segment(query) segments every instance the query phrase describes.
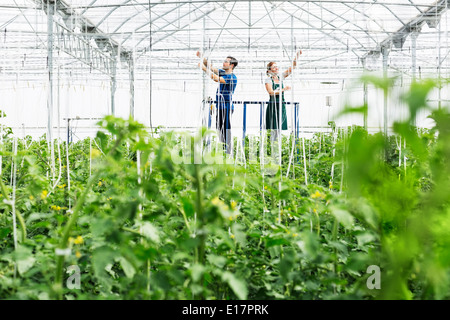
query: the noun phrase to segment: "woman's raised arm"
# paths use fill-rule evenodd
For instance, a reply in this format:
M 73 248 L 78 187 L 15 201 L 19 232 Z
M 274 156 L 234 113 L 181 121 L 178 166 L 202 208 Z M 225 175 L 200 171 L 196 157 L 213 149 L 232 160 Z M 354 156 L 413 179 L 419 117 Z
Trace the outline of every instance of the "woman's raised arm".
M 296 54 L 296 55 L 293 61 L 292 66 L 287 69 L 283 74 L 284 79 L 285 78 L 289 76 L 292 72 L 293 68 L 295 68 L 297 65 L 297 61 L 298 57 L 302 54 L 302 52 L 300 49 Z

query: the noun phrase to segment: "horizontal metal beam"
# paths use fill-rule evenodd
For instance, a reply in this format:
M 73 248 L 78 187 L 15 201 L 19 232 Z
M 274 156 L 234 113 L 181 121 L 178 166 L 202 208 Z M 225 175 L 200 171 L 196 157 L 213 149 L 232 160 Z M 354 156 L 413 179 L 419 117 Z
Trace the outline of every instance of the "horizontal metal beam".
M 115 63 L 115 59 L 94 47 L 83 37 L 69 30 L 57 23 L 55 23 L 55 33 L 58 35 L 55 40 L 55 47 L 76 59 L 97 70 L 107 75 L 111 75 L 111 64 Z
M 330 4 L 345 3 L 353 5 L 359 4 L 372 5 L 400 6 L 411 7 L 411 3 L 399 2 L 391 1 L 393 2 L 380 2 L 380 3 L 376 0 L 367 1 L 367 0 L 352 1 L 350 0 L 339 1 L 333 0 L 289 0 L 289 2 L 308 3 L 314 3 L 319 2 L 323 4 Z M 166 1 L 168 0 L 157 3 L 152 3 L 152 5 L 159 5 L 157 6 L 180 4 L 190 4 L 213 3 L 223 3 L 234 2 L 237 0 L 220 0 L 216 1 L 208 0 L 195 0 L 173 1 Z M 88 8 L 103 8 L 114 7 L 118 4 L 102 4 L 100 5 L 92 5 Z M 124 6 L 148 5 L 148 1 L 146 2 L 136 2 L 132 4 L 128 4 L 122 5 Z M 254 3 L 261 2 L 269 2 L 266 0 L 251 0 L 243 1 L 237 2 L 250 2 Z M 432 5 L 420 4 L 414 4 L 415 7 L 429 8 Z M 270 2 L 274 3 L 281 2 L 286 2 L 286 0 L 271 0 Z M 82 9 L 86 8 L 86 6 L 73 6 L 73 8 Z
M 113 66 L 116 62 L 117 56 L 120 51 L 120 57 L 125 63 L 132 53 L 124 50 L 120 50 L 120 45 L 109 36 L 96 27 L 95 24 L 85 17 L 76 13 L 73 7 L 72 7 L 63 0 L 31 0 L 35 3 L 40 6 L 46 14 L 50 5 L 55 6 L 55 14 L 58 14 L 63 19 L 65 26 L 58 22 L 53 20 L 56 30 L 55 34 L 60 35 L 56 40 L 55 44 L 57 48 L 76 59 L 105 74 L 112 76 Z M 93 38 L 97 46 L 95 46 L 89 41 Z M 75 32 L 77 26 L 81 32 Z
M 393 45 L 397 48 L 402 48 L 403 45 L 407 37 L 413 32 L 420 32 L 423 25 L 427 23 L 431 29 L 431 27 L 435 27 L 439 21 L 440 17 L 444 12 L 448 10 L 450 0 L 440 0 L 429 6 L 429 8 L 418 15 L 412 19 L 407 23 L 380 43 L 374 51 L 375 52 L 380 52 L 386 48 L 390 49 Z

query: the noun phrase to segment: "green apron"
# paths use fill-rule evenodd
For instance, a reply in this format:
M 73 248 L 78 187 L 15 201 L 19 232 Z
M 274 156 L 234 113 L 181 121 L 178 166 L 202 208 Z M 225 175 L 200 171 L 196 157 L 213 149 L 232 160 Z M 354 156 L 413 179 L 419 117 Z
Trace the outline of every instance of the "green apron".
M 274 95 L 269 97 L 270 98 L 266 112 L 266 129 L 279 129 L 279 113 L 280 95 Z M 286 109 L 284 97 L 284 92 L 282 92 L 282 108 L 281 112 L 282 120 L 282 130 L 287 130 L 287 122 Z M 272 88 L 275 92 L 279 87 L 279 84 L 275 83 L 271 77 L 272 83 Z M 284 88 L 284 84 L 283 86 L 282 88 Z

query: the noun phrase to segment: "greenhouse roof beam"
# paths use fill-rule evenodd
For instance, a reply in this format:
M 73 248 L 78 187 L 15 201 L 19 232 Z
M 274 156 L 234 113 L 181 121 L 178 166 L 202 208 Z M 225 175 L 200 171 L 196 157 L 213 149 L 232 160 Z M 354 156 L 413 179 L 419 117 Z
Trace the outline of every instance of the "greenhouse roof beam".
M 245 24 L 250 27 L 250 22 L 248 22 L 244 20 L 238 15 L 233 12 L 233 9 L 229 10 L 226 6 L 227 5 L 220 2 L 216 3 L 216 4 L 220 6 L 225 10 L 229 12 L 229 13 L 237 19 Z M 236 3 L 239 1 L 235 1 Z M 247 1 L 250 2 L 252 1 Z M 234 4 L 233 7 L 234 9 Z
M 281 44 L 284 52 L 285 52 L 287 56 L 289 56 L 288 52 L 279 33 L 277 27 L 274 22 L 269 12 L 269 11 L 264 3 L 264 7 L 270 20 L 272 25 L 276 32 L 277 36 L 278 37 Z M 288 14 L 292 17 L 294 15 Z
M 200 10 L 208 3 L 205 3 L 201 6 L 194 6 L 195 8 L 187 14 L 195 13 L 193 12 L 198 11 L 203 14 L 199 17 L 197 17 L 191 21 L 187 24 L 181 27 L 174 30 L 166 30 L 167 25 L 156 30 L 152 30 L 152 33 L 167 32 L 168 34 L 160 38 L 153 42 L 151 46 L 144 49 L 144 53 L 151 48 L 154 50 L 153 45 L 154 45 L 177 33 L 189 31 L 185 28 L 204 17 L 207 17 L 209 14 L 218 9 L 218 7 L 214 7 L 207 12 Z M 219 30 L 225 30 L 241 42 L 245 43 L 245 41 L 240 38 L 229 30 L 228 28 L 224 29 L 222 25 L 221 25 L 215 20 L 211 19 L 211 21 L 219 26 Z M 139 45 L 143 41 L 149 37 L 145 37 L 138 42 L 135 46 Z M 187 45 L 188 48 L 191 49 L 190 46 Z M 167 50 L 166 48 L 162 50 Z M 174 50 L 179 50 L 178 48 Z M 209 29 L 204 29 L 207 30 Z
M 210 52 L 214 52 L 213 51 L 220 37 L 228 22 L 231 15 L 232 15 L 233 11 L 234 8 L 237 2 L 234 2 L 233 6 L 230 11 L 226 8 L 224 9 L 228 11 L 228 16 L 225 22 L 220 31 L 218 36 L 217 36 L 215 41 L 212 47 L 211 49 L 210 47 Z
M 381 52 L 382 48 L 390 48 L 392 44 L 397 48 L 402 48 L 405 41 L 409 34 L 413 32 L 420 32 L 421 28 L 426 23 L 430 28 L 435 27 L 439 21 L 441 16 L 448 8 L 450 0 L 439 0 L 432 5 L 429 9 L 424 11 L 420 14 L 407 23 L 396 32 L 391 35 L 381 42 L 377 48 L 377 49 L 368 54 L 373 54 L 377 52 Z
M 210 18 L 210 22 L 211 21 L 221 28 L 218 30 L 224 30 L 226 31 L 234 37 L 241 42 L 245 43 L 248 47 L 248 44 L 241 38 L 237 35 L 230 31 L 233 28 L 226 28 L 226 29 L 215 20 Z M 211 12 L 215 11 L 219 8 L 215 7 L 209 12 Z M 209 28 L 204 28 L 205 31 L 210 30 Z M 179 29 L 177 32 L 184 31 L 181 29 Z M 203 13 L 205 13 L 201 10 L 198 10 Z M 194 22 L 198 20 L 200 20 L 199 19 L 192 21 Z M 195 8 L 195 5 L 194 6 Z
M 338 18 L 342 19 L 347 23 L 351 25 L 365 33 L 375 44 L 376 42 L 376 40 L 371 36 L 367 30 L 365 30 L 361 27 L 339 15 L 334 12 L 333 11 L 326 8 L 320 3 L 314 3 L 318 6 L 324 10 L 334 15 Z M 346 5 L 349 9 L 350 10 L 358 12 L 355 7 L 356 7 L 356 5 L 353 7 Z M 343 31 L 345 34 L 349 35 L 347 32 Z M 355 39 L 357 39 L 357 37 L 351 36 Z M 344 30 L 341 28 L 339 28 L 339 30 Z
M 242 37 L 240 37 L 236 34 L 232 32 L 233 28 L 224 28 L 224 26 L 219 24 L 216 20 L 210 18 L 210 22 L 211 21 L 216 24 L 219 28 L 215 30 L 219 30 L 221 34 L 224 30 L 234 37 L 239 41 L 246 44 L 248 47 L 248 44 L 244 41 Z M 202 31 L 208 31 L 213 30 L 213 28 L 203 27 Z M 230 12 L 229 10 L 224 8 L 222 4 L 221 6 L 219 3 L 219 6 Z M 215 8 L 211 10 L 214 11 L 218 9 L 218 8 L 215 7 Z M 244 24 L 248 25 L 245 21 Z M 201 9 L 200 11 L 203 13 L 203 12 Z M 180 30 L 178 31 L 182 31 L 184 30 Z M 230 17 L 230 15 L 227 16 Z M 192 29 L 189 30 L 192 31 Z
M 340 39 L 327 33 L 321 29 L 314 26 L 307 21 L 296 16 L 289 12 L 284 9 L 281 10 L 283 11 L 291 15 L 292 15 L 293 18 L 298 20 L 314 29 L 315 30 L 331 38 L 337 42 L 343 44 L 345 48 L 349 49 L 348 46 L 348 44 L 344 42 Z M 351 49 L 352 52 L 358 57 L 359 57 L 354 51 L 354 49 Z
M 341 3 L 345 6 L 349 8 L 362 15 L 368 19 L 376 24 L 383 32 L 388 33 L 380 23 L 368 15 L 364 12 L 356 8 L 356 6 L 352 7 L 349 4 L 345 3 Z M 375 42 L 376 44 L 376 41 Z
M 340 5 L 344 3 L 353 5 L 358 4 L 370 4 L 392 6 L 400 6 L 411 7 L 411 3 L 400 2 L 393 0 L 390 2 L 386 2 L 382 3 L 377 0 L 372 0 L 369 2 L 366 0 L 353 1 L 351 0 L 346 0 L 342 1 L 339 1 Z M 170 1 L 164 0 L 153 5 L 162 5 L 185 4 L 196 4 L 207 3 L 220 2 L 225 3 L 230 2 L 234 2 L 237 0 L 221 0 L 217 1 L 207 0 L 200 0 Z M 330 4 L 335 4 L 338 2 L 336 0 L 290 0 L 290 2 L 307 3 L 313 3 L 319 1 L 323 4 L 332 3 Z M 105 8 L 117 6 L 117 4 L 111 4 L 93 5 L 94 4 L 86 6 L 71 6 L 75 9 L 96 8 Z M 431 6 L 428 4 L 414 4 L 414 6 L 418 8 L 422 7 L 424 8 L 428 8 Z M 137 5 L 148 5 L 148 1 L 142 1 L 140 2 L 136 1 Z M 267 0 L 249 0 L 253 3 L 262 2 L 267 2 Z M 269 2 L 287 2 L 287 0 L 272 0 Z M 123 6 L 134 6 L 135 4 L 126 4 Z
M 145 10 L 138 12 L 126 19 L 113 31 L 113 33 L 117 33 L 120 28 L 132 19 L 141 13 L 150 9 L 146 8 Z M 152 20 L 152 23 L 167 15 L 183 6 L 185 4 L 182 4 L 168 11 L 163 14 Z M 151 23 L 149 22 L 145 22 L 147 23 L 141 25 L 137 28 L 136 28 L 134 32 L 136 33 L 137 32 L 141 29 L 149 25 Z M 126 41 L 128 38 L 124 40 Z
M 83 37 L 71 31 L 55 22 L 56 32 L 59 35 L 56 40 L 55 46 L 67 54 L 89 66 L 107 75 L 111 75 L 111 64 L 115 62 L 111 57 L 107 55 L 100 50 L 94 47 Z
M 96 25 L 96 28 L 99 28 L 102 23 L 112 14 L 118 9 L 122 6 L 123 6 L 132 1 L 133 0 L 125 0 L 122 4 L 118 4 L 109 11 Z
M 203 14 L 186 24 L 182 27 L 179 29 L 181 30 L 187 27 L 191 24 L 207 16 L 211 13 L 217 9 L 211 9 L 208 11 L 203 13 Z M 154 45 L 173 35 L 179 31 L 179 30 L 172 32 L 156 40 L 153 44 Z
M 296 11 L 292 13 L 288 13 L 288 18 L 282 21 L 277 25 L 272 28 L 272 29 L 279 30 L 284 30 L 282 29 L 284 28 L 280 27 L 286 20 L 291 19 L 295 16 L 293 15 L 299 10 L 296 10 Z M 253 42 L 249 43 L 248 47 L 250 47 L 256 43 L 262 38 L 266 37 L 271 31 L 270 29 L 269 31 L 264 34 L 258 38 L 254 39 Z M 257 30 L 258 28 L 253 25 L 251 28 L 253 30 Z M 267 29 L 266 27 L 261 27 L 262 30 Z M 275 9 L 273 8 L 270 12 L 271 12 Z M 267 13 L 264 15 L 266 16 L 269 14 Z M 289 30 L 291 30 L 291 27 L 289 27 Z
M 297 5 L 294 6 L 298 7 L 301 10 L 306 12 L 308 14 L 331 26 L 334 30 L 337 30 L 340 29 L 336 26 L 327 21 L 324 21 L 319 17 L 313 14 L 312 14 L 305 9 Z M 344 33 L 351 38 L 352 38 L 358 43 L 359 43 L 362 48 L 364 48 L 364 45 L 360 42 L 358 38 L 354 36 L 349 34 L 348 32 L 340 30 Z M 310 25 L 312 28 L 323 33 L 325 37 L 331 37 L 331 35 L 322 31 L 322 28 L 318 28 L 314 26 Z M 347 48 L 349 49 L 348 47 L 348 43 L 344 43 Z M 334 37 L 332 37 L 336 40 L 338 38 Z M 287 12 L 284 10 L 283 10 L 283 11 Z M 347 22 L 349 21 L 347 20 L 346 20 Z M 288 13 L 291 14 L 293 13 Z
M 64 26 L 55 20 L 53 21 L 57 27 L 58 33 L 63 34 L 62 38 L 57 39 L 58 48 L 62 50 L 69 55 L 97 70 L 110 76 L 114 76 L 111 73 L 111 64 L 115 64 L 116 55 L 120 52 L 118 43 L 114 41 L 111 37 L 105 34 L 94 25 L 90 20 L 83 16 L 75 13 L 73 8 L 63 0 L 32 0 L 37 4 L 42 5 L 42 9 L 47 13 L 47 9 L 49 5 L 55 5 L 57 14 L 62 18 L 66 26 Z M 131 54 L 122 50 L 120 58 L 125 59 Z M 95 40 L 97 47 L 93 46 L 89 41 L 89 37 Z M 75 33 L 76 26 L 81 29 L 81 33 Z
M 142 25 L 136 29 L 135 28 L 135 32 L 147 26 L 151 23 L 153 24 L 156 21 L 161 18 L 162 18 L 172 12 L 181 7 L 183 5 L 181 5 L 168 11 L 154 19 L 150 22 L 150 21 Z M 194 11 L 190 11 L 186 12 L 183 16 L 179 17 L 178 16 L 176 20 L 169 21 L 162 27 L 156 30 L 151 30 L 152 34 L 154 32 L 164 31 L 165 28 L 171 25 L 174 25 L 177 20 L 184 17 L 189 15 L 195 11 L 194 9 Z M 124 39 L 121 43 L 122 46 L 131 36 L 132 35 L 130 35 Z M 141 42 L 147 38 L 143 38 L 142 40 L 135 45 L 137 47 L 140 43 Z M 204 5 L 200 7 L 202 7 L 206 5 L 205 3 Z
M 143 51 L 137 58 L 141 57 L 144 53 L 151 49 L 152 51 L 154 45 L 167 38 L 178 32 L 179 31 L 174 31 L 157 40 L 156 41 L 151 43 L 149 47 L 148 45 Z M 187 27 L 191 24 L 199 20 L 208 15 L 212 12 L 216 10 L 216 8 L 212 8 L 214 9 L 211 9 L 187 24 L 180 28 L 181 29 L 183 29 Z M 140 42 L 142 42 L 142 41 L 147 38 L 143 38 Z

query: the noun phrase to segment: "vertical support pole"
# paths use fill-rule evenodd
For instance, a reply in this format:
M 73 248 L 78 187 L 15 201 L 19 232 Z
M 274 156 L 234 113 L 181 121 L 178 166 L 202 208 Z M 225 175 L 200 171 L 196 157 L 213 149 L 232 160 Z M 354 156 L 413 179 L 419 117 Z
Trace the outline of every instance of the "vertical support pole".
M 70 141 L 70 118 L 67 118 L 67 145 L 69 145 Z
M 388 147 L 387 149 L 388 135 L 388 93 L 386 89 L 384 92 L 384 121 L 383 125 L 384 131 L 384 135 L 386 143 L 385 150 L 385 157 L 387 160 L 387 153 Z M 390 48 L 386 47 L 384 47 L 380 50 L 382 51 L 383 61 L 383 75 L 384 79 L 387 79 L 388 73 L 388 60 L 389 52 Z
M 363 115 L 364 119 L 363 118 L 364 124 L 364 128 L 367 132 L 368 130 L 368 85 L 366 81 L 363 86 L 364 95 L 363 99 L 364 99 L 363 103 L 366 108 Z
M 211 127 L 212 119 L 212 102 L 209 98 L 208 100 L 208 105 L 207 103 L 208 109 L 208 129 L 212 128 Z
M 296 51 L 294 40 L 294 17 L 292 14 L 291 19 L 291 57 L 293 60 L 295 56 L 296 57 L 297 52 Z M 292 88 L 291 92 L 292 98 L 292 103 L 294 103 L 295 83 L 295 79 L 294 75 L 296 75 L 293 73 L 292 76 Z M 293 61 L 292 61 L 291 65 L 292 69 L 293 67 L 292 72 L 294 72 L 294 68 Z M 291 108 L 291 116 L 294 116 L 293 108 Z
M 150 131 L 153 136 L 152 114 L 152 96 L 153 92 L 152 65 L 152 53 L 153 49 L 152 45 L 153 45 L 152 23 L 152 7 L 151 5 L 150 0 L 148 1 L 149 21 L 149 121 Z
M 412 62 L 411 60 L 412 66 L 411 72 L 412 74 L 412 80 L 413 82 L 416 81 L 416 41 L 419 33 L 417 31 L 413 31 L 412 33 L 411 31 L 411 48 Z
M 298 111 L 298 103 L 294 103 L 294 136 L 296 140 L 298 137 L 298 123 L 297 119 Z
M 252 13 L 251 1 L 248 1 L 249 19 L 248 28 L 248 53 L 250 53 L 251 37 L 251 33 L 252 21 L 251 17 Z
M 206 96 L 207 90 L 206 85 L 207 87 L 207 82 L 206 73 L 202 71 L 202 97 L 201 122 L 201 126 L 202 128 L 206 126 L 206 117 L 205 112 L 208 112 L 208 123 L 211 113 L 209 101 Z M 202 34 L 202 48 L 201 52 L 205 55 L 206 45 L 206 17 L 203 17 Z M 225 135 L 224 139 L 225 139 L 227 154 L 229 149 L 227 142 L 228 132 L 225 128 Z M 199 152 L 203 155 L 203 143 L 201 143 Z M 216 105 L 216 111 L 219 112 L 218 105 Z M 203 58 L 200 62 L 202 64 L 203 62 Z M 203 142 L 203 137 L 201 137 L 201 138 Z M 216 126 L 217 129 L 217 123 Z
M 383 114 L 384 116 L 384 120 L 383 125 L 385 138 L 387 139 L 388 133 L 388 98 L 386 90 L 384 93 L 384 110 Z M 388 73 L 388 61 L 389 51 L 390 49 L 386 47 L 383 47 L 381 51 L 382 51 L 383 61 L 383 76 L 386 80 L 387 79 Z
M 295 109 L 294 124 L 295 122 L 295 144 L 297 151 L 297 164 L 299 161 L 299 155 L 298 157 L 299 151 L 298 147 L 299 131 L 299 118 L 298 120 L 299 112 L 299 104 L 297 103 L 296 102 L 294 107 Z M 295 175 L 295 170 L 294 173 Z
M 263 122 L 264 106 L 264 102 L 260 102 L 260 136 L 262 137 L 263 126 Z
M 415 82 L 416 80 L 416 41 L 419 33 L 417 31 L 413 31 L 411 34 L 411 48 L 412 62 L 411 60 L 412 66 L 412 82 Z M 416 118 L 412 119 L 413 123 L 411 124 L 414 126 L 416 126 Z
M 47 51 L 48 55 L 47 59 L 48 69 L 48 77 L 49 85 L 48 89 L 47 108 L 47 114 L 48 118 L 47 127 L 47 142 L 50 149 L 50 160 L 52 179 L 54 178 L 55 170 L 55 162 L 53 142 L 53 77 L 53 48 L 54 44 L 53 33 L 53 17 L 55 13 L 55 2 L 48 0 L 47 3 L 47 44 L 48 46 Z
M 201 117 L 202 123 L 201 125 L 203 126 L 205 125 L 204 120 L 204 113 L 206 109 L 207 104 L 208 104 L 206 96 L 206 73 L 202 72 L 202 102 L 203 100 L 202 107 Z M 202 40 L 202 53 L 205 54 L 206 46 L 205 32 L 206 26 L 206 19 L 204 16 L 203 21 Z M 200 62 L 203 63 L 203 61 Z
M 364 126 L 364 130 L 368 131 L 368 86 L 367 82 L 364 82 L 363 87 L 363 103 L 366 108 L 365 112 L 364 110 L 363 120 Z M 365 73 L 366 70 L 366 58 L 363 58 L 362 61 L 363 69 Z
M 260 104 L 260 160 L 262 170 L 264 167 L 264 159 L 266 152 L 265 145 L 266 141 L 265 140 L 265 136 L 263 133 L 263 124 L 264 108 L 264 104 L 266 103 L 261 101 Z M 263 180 L 264 178 L 264 171 L 263 173 Z
M 1 120 L 0 127 L 0 145 L 3 146 L 3 120 L 2 122 Z M 3 158 L 1 154 L 0 155 L 0 179 L 2 176 L 2 162 Z M 0 109 L 0 119 L 2 120 L 3 116 L 3 113 Z
M 438 22 L 438 67 L 438 77 L 439 81 L 438 96 L 438 109 L 441 110 L 442 106 L 442 101 L 441 92 L 442 88 L 441 75 L 441 68 L 442 64 L 441 53 L 441 24 Z M 446 6 L 448 3 L 448 1 L 446 1 Z
M 245 147 L 246 129 L 247 119 L 247 102 L 244 102 L 243 105 L 243 138 L 242 145 L 244 149 Z
M 135 117 L 135 70 L 134 55 L 130 53 L 129 58 L 129 69 L 130 89 L 130 115 L 133 120 Z
M 117 87 L 117 81 L 116 77 L 117 69 L 117 63 L 116 58 L 114 58 L 111 63 L 111 115 L 115 115 L 115 95 Z

